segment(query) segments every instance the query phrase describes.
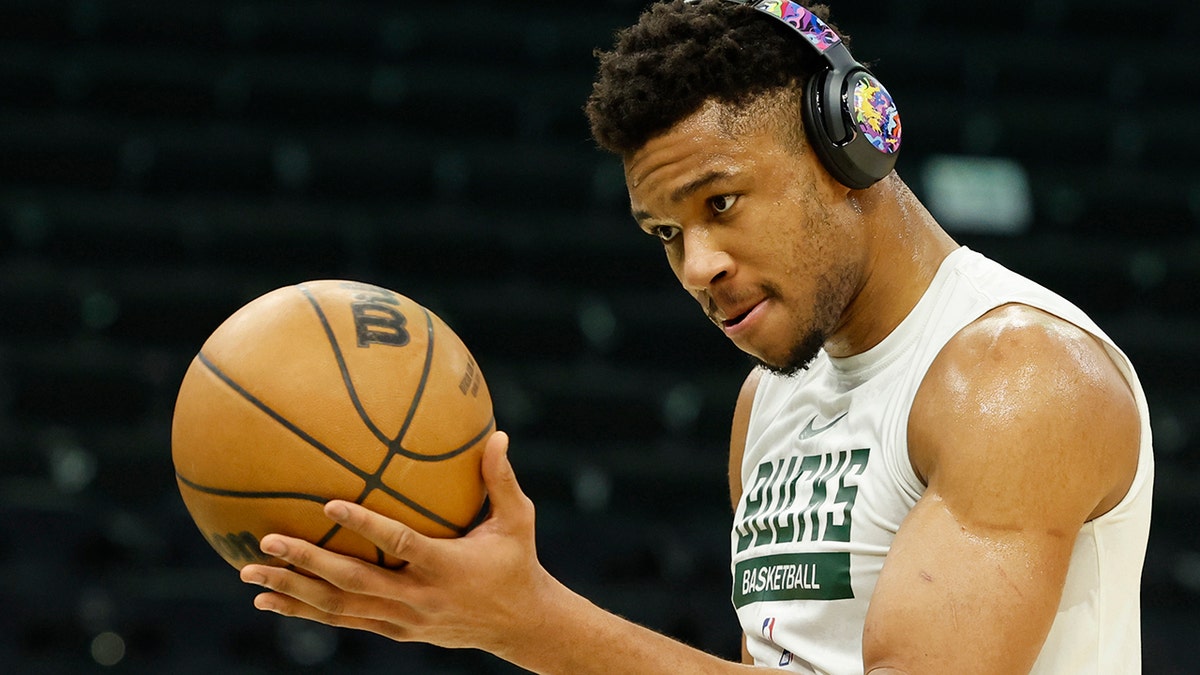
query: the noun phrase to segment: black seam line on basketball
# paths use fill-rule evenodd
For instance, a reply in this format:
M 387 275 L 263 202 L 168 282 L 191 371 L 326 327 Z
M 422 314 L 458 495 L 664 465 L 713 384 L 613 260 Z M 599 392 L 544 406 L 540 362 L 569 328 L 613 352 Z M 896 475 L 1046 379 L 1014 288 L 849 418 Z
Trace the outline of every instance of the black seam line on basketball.
M 482 430 L 464 444 L 448 452 L 437 455 L 421 455 L 405 449 L 398 444 L 391 450 L 394 454 L 398 454 L 410 459 L 417 461 L 423 461 L 432 462 L 441 461 L 452 458 L 468 450 L 490 433 L 493 429 L 495 425 L 495 419 L 493 415 L 482 429 Z
M 339 368 L 345 387 L 353 405 L 361 420 L 372 434 L 385 445 L 390 442 L 386 435 L 372 421 L 362 405 L 354 385 L 342 352 L 327 317 L 317 301 L 306 285 L 300 284 L 296 287 L 307 299 L 312 306 L 322 326 Z
M 370 474 L 356 466 L 328 447 L 321 443 L 251 394 L 229 376 L 223 372 L 201 352 L 197 356 L 201 363 L 239 395 L 297 436 L 322 453 L 361 479 L 366 480 L 370 478 Z
M 274 491 L 260 491 L 238 490 L 211 487 L 194 482 L 176 472 L 177 479 L 191 489 L 208 494 L 219 496 L 260 499 L 294 499 L 314 502 L 320 504 L 326 503 L 328 498 L 311 494 L 296 492 Z
M 424 307 L 420 307 L 426 321 L 427 331 L 427 342 L 425 358 L 420 379 L 403 423 L 395 439 L 389 442 L 389 456 L 384 459 L 383 466 L 387 465 L 390 461 L 392 454 L 400 448 L 400 442 L 406 434 L 416 414 L 429 378 L 435 343 L 435 334 L 433 322 L 431 315 Z
M 408 496 L 383 483 L 381 479 L 372 477 L 375 480 L 369 480 L 360 495 L 353 501 L 361 506 L 372 491 L 378 490 L 398 501 L 429 520 L 450 530 L 461 536 L 466 533 L 467 529 L 452 522 L 423 506 Z
M 361 505 L 373 490 L 379 490 L 399 501 L 428 519 L 451 530 L 460 536 L 464 535 L 477 525 L 478 514 L 465 526 L 460 526 L 436 514 L 400 492 L 383 483 L 381 476 L 372 476 L 354 503 Z M 406 452 L 402 453 L 406 456 L 422 460 L 435 461 L 439 459 L 445 459 L 458 455 L 472 447 L 488 434 L 495 427 L 495 419 L 493 415 L 482 430 L 472 439 L 462 446 L 449 453 L 434 457 L 422 456 L 414 456 Z M 390 453 L 388 457 L 384 462 L 381 471 L 386 467 L 392 457 Z M 332 537 L 332 531 L 328 536 Z
M 448 527 L 461 536 L 465 531 L 400 493 L 391 489 L 384 484 L 382 477 L 393 458 L 398 454 L 410 456 L 407 452 L 399 453 L 401 440 L 407 432 L 414 418 L 424 392 L 431 368 L 435 337 L 432 317 L 425 308 L 420 307 L 425 318 L 427 330 L 427 340 L 425 357 L 421 376 L 395 441 L 386 440 L 387 450 L 378 467 L 366 482 L 363 490 L 355 502 L 361 505 L 374 489 L 379 489 L 433 521 Z
M 472 530 L 483 522 L 490 514 L 491 508 L 490 497 L 485 494 L 483 502 L 479 510 L 466 528 L 468 531 Z
M 341 525 L 335 524 L 314 544 L 320 547 L 324 547 L 336 534 L 341 529 Z
M 372 491 L 378 490 L 399 501 L 428 519 L 456 533 L 460 536 L 466 534 L 477 524 L 478 514 L 465 526 L 458 525 L 438 515 L 402 493 L 383 483 L 381 475 L 384 467 L 388 464 L 392 456 L 391 453 L 380 469 L 380 475 L 372 476 L 368 479 L 362 491 L 354 501 L 361 506 Z M 433 461 L 449 458 L 460 454 L 471 448 L 489 433 L 495 427 L 495 419 L 493 415 L 480 433 L 461 447 L 445 454 L 433 457 L 403 453 L 406 457 L 422 460 Z M 332 537 L 334 531 L 330 531 L 322 541 Z
M 391 461 L 397 454 L 417 461 L 438 461 L 452 457 L 464 451 L 469 445 L 438 455 L 421 455 L 405 449 L 402 445 L 402 440 L 410 427 L 421 401 L 430 374 L 435 342 L 435 333 L 432 317 L 425 308 L 421 307 L 422 312 L 425 317 L 427 326 L 427 348 L 421 376 L 407 413 L 406 417 L 396 438 L 388 443 L 388 451 L 375 475 L 381 475 Z
M 218 496 L 263 499 L 295 499 L 314 502 L 322 505 L 331 500 L 327 497 L 297 492 L 251 491 L 235 490 L 205 486 L 190 480 L 176 472 L 177 479 L 188 487 L 197 491 Z M 445 519 L 402 494 L 386 486 L 370 487 L 355 502 L 361 504 L 372 489 L 378 489 L 401 502 L 413 510 L 432 521 L 460 535 L 465 534 L 469 529 Z M 323 547 L 342 527 L 335 524 L 315 544 Z

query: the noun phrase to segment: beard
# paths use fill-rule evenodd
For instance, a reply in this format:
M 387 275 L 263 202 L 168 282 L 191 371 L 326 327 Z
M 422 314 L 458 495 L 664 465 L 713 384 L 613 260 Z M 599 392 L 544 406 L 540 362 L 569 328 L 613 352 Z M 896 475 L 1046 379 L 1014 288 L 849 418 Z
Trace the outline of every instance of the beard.
M 825 342 L 841 321 L 844 312 L 854 295 L 856 287 L 852 270 L 848 267 L 832 270 L 819 278 L 809 323 L 798 328 L 791 345 L 780 362 L 769 362 L 752 355 L 751 360 L 758 367 L 783 377 L 793 376 L 808 369 L 819 354 Z
M 826 337 L 823 333 L 810 330 L 802 334 L 798 340 L 794 343 L 785 360 L 779 364 L 769 363 L 755 356 L 750 356 L 751 360 L 756 367 L 764 369 L 776 375 L 790 377 L 806 370 L 817 357 L 825 341 Z

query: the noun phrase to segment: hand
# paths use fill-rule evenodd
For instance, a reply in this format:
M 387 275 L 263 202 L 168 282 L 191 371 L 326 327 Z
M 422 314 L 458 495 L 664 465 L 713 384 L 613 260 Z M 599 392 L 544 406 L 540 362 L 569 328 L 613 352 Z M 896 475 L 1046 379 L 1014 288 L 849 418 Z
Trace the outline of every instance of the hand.
M 419 641 L 447 647 L 471 647 L 499 653 L 519 635 L 537 635 L 542 610 L 557 584 L 541 566 L 536 556 L 533 504 L 520 488 L 507 457 L 508 437 L 501 431 L 490 436 L 483 453 L 482 471 L 491 504 L 491 515 L 462 539 L 437 539 L 424 536 L 402 524 L 351 502 L 331 501 L 325 507 L 326 515 L 342 526 L 357 533 L 408 564 L 395 571 L 359 559 L 334 553 L 299 539 L 273 534 L 262 538 L 261 550 L 308 574 L 269 565 L 246 565 L 241 572 L 241 580 L 271 589 L 253 600 L 257 608 L 332 625 L 371 631 L 399 641 Z

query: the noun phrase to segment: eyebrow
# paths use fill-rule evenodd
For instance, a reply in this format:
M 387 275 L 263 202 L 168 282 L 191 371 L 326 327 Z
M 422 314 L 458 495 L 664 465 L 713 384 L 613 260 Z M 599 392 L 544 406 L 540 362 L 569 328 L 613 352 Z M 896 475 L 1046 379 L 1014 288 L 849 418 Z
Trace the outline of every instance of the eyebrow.
M 679 187 L 671 194 L 670 198 L 673 203 L 679 203 L 712 183 L 734 176 L 734 172 L 726 170 L 712 170 Z M 652 220 L 652 214 L 643 210 L 635 210 L 632 214 L 635 220 L 640 223 L 647 220 Z
M 671 196 L 671 200 L 676 203 L 680 202 L 712 183 L 724 179 L 732 177 L 734 173 L 727 170 L 710 170 L 710 171 L 680 187 L 673 192 Z

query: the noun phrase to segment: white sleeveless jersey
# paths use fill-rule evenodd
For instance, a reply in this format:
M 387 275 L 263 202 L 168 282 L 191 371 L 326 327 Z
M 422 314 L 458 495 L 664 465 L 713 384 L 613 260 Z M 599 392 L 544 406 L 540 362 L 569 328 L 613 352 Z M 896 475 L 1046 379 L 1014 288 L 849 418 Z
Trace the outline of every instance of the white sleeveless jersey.
M 947 256 L 926 293 L 899 326 L 875 348 L 849 358 L 832 358 L 822 352 L 807 370 L 790 378 L 763 373 L 753 404 L 741 474 L 743 490 L 731 535 L 734 604 L 756 664 L 805 673 L 862 673 L 862 630 L 871 595 L 894 535 L 925 489 L 910 465 L 906 440 L 908 418 L 914 396 L 932 361 L 951 337 L 990 309 L 1015 302 L 1042 309 L 1080 327 L 1104 341 L 1133 389 L 1141 416 L 1141 451 L 1135 478 L 1125 498 L 1108 513 L 1086 524 L 1077 537 L 1058 613 L 1033 671 L 1037 673 L 1140 673 L 1139 588 L 1150 518 L 1153 465 L 1149 421 L 1144 394 L 1129 360 L 1083 312 L 1059 296 L 963 247 Z

